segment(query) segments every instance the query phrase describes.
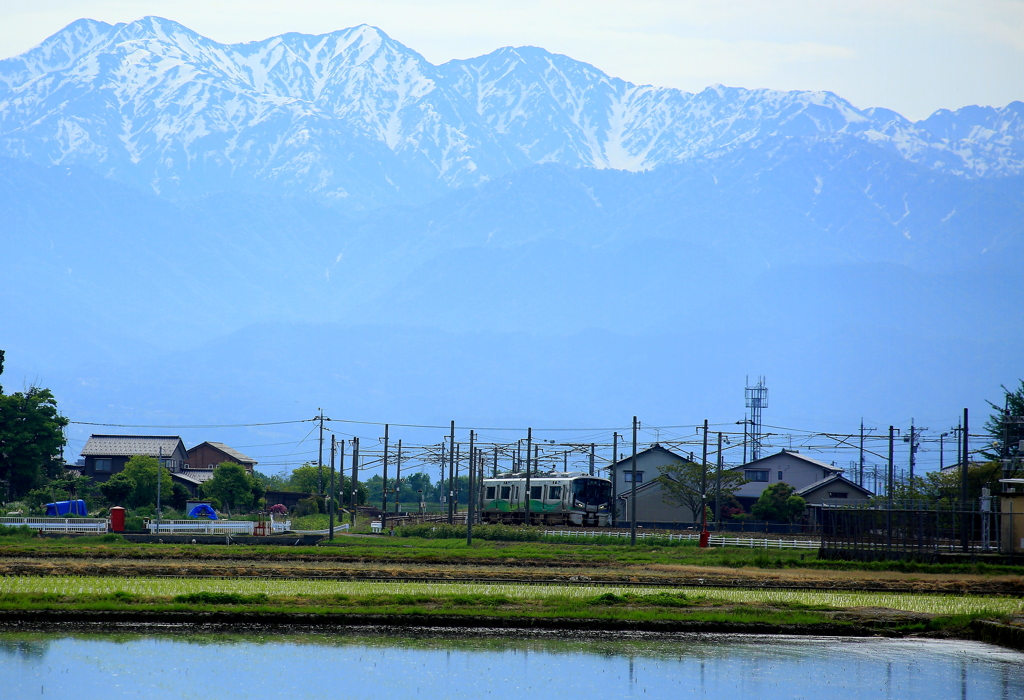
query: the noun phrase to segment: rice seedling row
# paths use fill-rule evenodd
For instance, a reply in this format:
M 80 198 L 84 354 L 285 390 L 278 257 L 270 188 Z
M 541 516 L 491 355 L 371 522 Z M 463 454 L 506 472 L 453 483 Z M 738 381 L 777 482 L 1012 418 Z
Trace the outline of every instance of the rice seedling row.
M 0 577 L 0 594 L 54 594 L 64 596 L 108 595 L 120 592 L 138 596 L 172 596 L 209 592 L 292 597 L 338 595 L 361 596 L 399 595 L 423 595 L 441 598 L 448 596 L 500 596 L 522 600 L 585 600 L 609 593 L 620 595 L 648 595 L 674 593 L 724 603 L 797 604 L 839 609 L 867 607 L 942 615 L 957 615 L 991 612 L 997 614 L 1024 614 L 1024 600 L 1015 598 L 874 592 L 802 591 L 763 589 L 725 589 L 701 587 L 639 587 L 539 585 L 507 583 L 422 583 L 369 581 L 246 579 L 128 578 L 59 576 L 41 577 L 25 576 Z

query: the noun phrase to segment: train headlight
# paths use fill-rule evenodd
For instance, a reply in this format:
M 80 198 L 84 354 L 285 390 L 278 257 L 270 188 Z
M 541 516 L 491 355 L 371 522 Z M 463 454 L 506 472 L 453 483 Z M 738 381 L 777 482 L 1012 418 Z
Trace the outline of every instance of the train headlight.
M 574 502 L 574 507 L 579 508 L 584 508 L 585 504 L 581 502 L 577 501 Z

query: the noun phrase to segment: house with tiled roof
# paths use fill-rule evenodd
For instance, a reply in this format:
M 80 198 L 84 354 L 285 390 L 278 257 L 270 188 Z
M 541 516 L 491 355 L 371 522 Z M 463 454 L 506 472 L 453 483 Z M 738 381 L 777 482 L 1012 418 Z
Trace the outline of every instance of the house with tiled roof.
M 234 449 L 221 442 L 212 442 L 208 441 L 187 450 L 189 469 L 194 471 L 203 470 L 212 470 L 219 464 L 223 462 L 232 462 L 242 465 L 248 473 L 252 474 L 257 461 Z
M 187 462 L 187 452 L 180 436 L 95 435 L 91 435 L 80 453 L 84 463 L 80 470 L 82 475 L 91 478 L 97 482 L 105 482 L 114 474 L 122 471 L 130 458 L 137 455 L 157 458 L 172 473 L 184 469 Z

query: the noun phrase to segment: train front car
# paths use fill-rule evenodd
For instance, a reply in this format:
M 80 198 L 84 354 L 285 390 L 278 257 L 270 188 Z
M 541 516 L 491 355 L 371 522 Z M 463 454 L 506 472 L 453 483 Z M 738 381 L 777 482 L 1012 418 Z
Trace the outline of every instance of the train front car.
M 581 473 L 554 473 L 533 475 L 530 480 L 530 493 L 526 494 L 526 478 L 519 474 L 507 474 L 484 480 L 481 509 L 482 519 L 489 523 L 519 524 L 525 522 L 527 497 L 529 501 L 530 524 L 539 525 L 568 525 L 609 526 L 611 522 L 611 482 L 606 479 L 591 477 Z
M 611 526 L 611 518 L 612 484 L 610 480 L 592 477 L 580 477 L 572 479 L 572 507 L 568 514 L 571 524 L 590 526 Z

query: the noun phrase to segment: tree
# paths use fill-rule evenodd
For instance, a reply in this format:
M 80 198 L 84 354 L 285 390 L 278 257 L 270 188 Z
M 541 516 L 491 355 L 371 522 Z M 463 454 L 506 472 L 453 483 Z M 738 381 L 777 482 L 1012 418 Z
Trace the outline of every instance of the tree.
M 304 493 L 320 493 L 320 466 L 313 464 L 307 463 L 293 470 L 291 475 L 288 480 L 288 484 L 292 490 Z M 329 467 L 324 467 L 323 471 L 324 489 L 327 490 L 329 486 Z
M 171 502 L 173 494 L 173 483 L 169 471 L 165 469 L 159 469 L 159 460 L 154 457 L 136 455 L 130 458 L 121 474 L 135 482 L 135 487 L 128 498 L 129 505 L 134 508 L 141 506 L 156 504 L 157 488 L 157 475 L 159 470 L 160 476 L 161 505 Z
M 985 429 L 992 438 L 991 449 L 981 452 L 987 459 L 994 460 L 1002 458 L 1016 459 L 1024 456 L 1019 449 L 1020 443 L 1024 438 L 1024 422 L 1017 422 L 1024 414 L 1024 380 L 1021 380 L 1018 388 L 1012 391 L 1003 385 L 1004 394 L 1002 407 L 992 402 L 988 402 L 993 410 L 985 424 Z
M 213 478 L 205 482 L 201 487 L 203 494 L 209 497 L 218 499 L 223 507 L 229 512 L 233 509 L 245 510 L 251 507 L 253 503 L 253 492 L 255 485 L 253 478 L 248 474 L 242 465 L 232 462 L 222 462 L 214 470 Z
M 908 483 L 896 483 L 892 494 L 895 500 L 912 499 L 928 501 L 944 505 L 952 505 L 960 502 L 961 494 L 961 481 L 962 477 L 960 469 L 946 472 L 932 471 L 921 477 L 915 477 L 912 490 Z M 982 488 L 989 487 L 990 493 L 995 494 L 1001 492 L 1002 465 L 997 459 L 981 463 L 971 463 L 968 468 L 967 481 L 967 497 L 970 502 L 976 502 L 982 495 Z M 880 502 L 885 502 L 885 498 L 880 498 Z
M 59 453 L 65 442 L 62 429 L 68 424 L 67 419 L 58 414 L 56 400 L 48 389 L 33 387 L 24 392 L 4 395 L 0 385 L 0 479 L 7 483 L 7 500 L 12 500 L 31 489 L 42 485 L 50 478 L 58 476 L 64 467 Z M 3 351 L 0 351 L 0 374 L 3 368 Z
M 804 512 L 806 504 L 803 498 L 796 494 L 795 488 L 783 482 L 778 482 L 767 487 L 752 508 L 753 515 L 762 520 L 786 522 L 792 522 Z
M 682 506 L 689 509 L 695 519 L 699 519 L 703 497 L 702 488 L 706 480 L 708 505 L 713 502 L 717 488 L 717 467 L 711 464 L 701 465 L 692 461 L 679 461 L 659 468 L 661 473 L 658 479 L 662 487 L 664 501 L 669 504 Z M 735 471 L 722 469 L 721 478 L 721 490 L 723 505 L 746 480 L 741 474 Z
M 134 492 L 136 487 L 136 481 L 122 472 L 113 475 L 105 482 L 101 484 L 99 488 L 103 495 L 110 504 L 117 505 L 128 503 L 131 496 Z

